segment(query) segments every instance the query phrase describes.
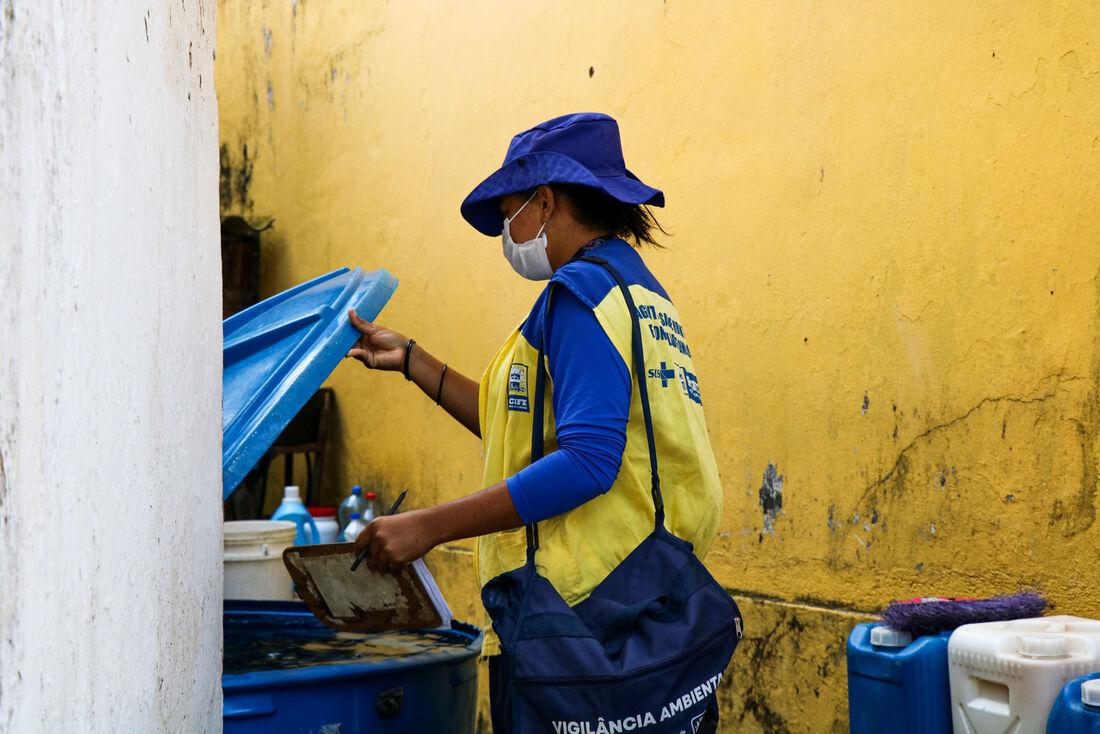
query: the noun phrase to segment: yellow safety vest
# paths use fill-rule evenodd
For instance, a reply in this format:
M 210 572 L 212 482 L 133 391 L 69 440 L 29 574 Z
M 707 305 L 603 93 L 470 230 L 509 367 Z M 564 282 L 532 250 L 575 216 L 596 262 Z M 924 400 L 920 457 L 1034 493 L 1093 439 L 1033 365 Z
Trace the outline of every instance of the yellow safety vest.
M 649 393 L 668 530 L 693 544 L 696 555 L 702 560 L 714 540 L 722 510 L 723 498 L 716 464 L 710 445 L 693 361 L 684 341 L 680 318 L 673 304 L 661 295 L 635 283 L 629 287 L 640 316 Z M 654 518 L 647 440 L 637 384 L 633 384 L 623 461 L 612 489 L 574 509 L 539 523 L 540 546 L 535 557 L 538 567 L 570 606 L 580 602 L 653 530 Z M 510 410 L 510 403 L 533 401 L 538 345 L 530 344 L 519 327 L 506 340 L 484 372 L 479 389 L 480 425 L 485 458 L 483 486 L 489 487 L 514 475 L 530 463 L 532 414 L 529 410 Z M 526 557 L 526 532 L 523 528 L 479 537 L 475 552 L 475 565 L 481 587 L 497 575 L 522 566 Z M 618 288 L 611 288 L 594 307 L 595 315 L 635 381 L 631 352 L 631 321 L 626 304 Z M 548 376 L 544 408 L 545 454 L 556 450 L 552 400 L 552 382 Z M 486 614 L 484 656 L 499 654 L 499 642 Z M 577 294 L 584 302 L 591 302 L 590 294 Z

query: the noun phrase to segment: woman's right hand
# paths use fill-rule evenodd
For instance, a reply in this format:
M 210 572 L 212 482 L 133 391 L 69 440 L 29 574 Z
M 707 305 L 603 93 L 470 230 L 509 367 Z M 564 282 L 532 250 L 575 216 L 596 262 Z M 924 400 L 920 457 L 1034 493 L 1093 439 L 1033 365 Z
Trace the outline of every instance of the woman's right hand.
M 361 334 L 360 338 L 348 352 L 346 357 L 357 359 L 369 368 L 383 370 L 403 370 L 407 338 L 400 334 L 362 319 L 353 310 L 349 310 L 349 318 L 351 323 Z

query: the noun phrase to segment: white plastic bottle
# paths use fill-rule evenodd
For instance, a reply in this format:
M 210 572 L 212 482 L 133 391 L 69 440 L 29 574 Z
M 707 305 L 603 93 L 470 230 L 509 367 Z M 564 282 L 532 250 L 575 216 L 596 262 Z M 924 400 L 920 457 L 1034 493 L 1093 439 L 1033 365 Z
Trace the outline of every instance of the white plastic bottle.
M 358 512 L 351 513 L 349 522 L 342 535 L 342 540 L 346 542 L 354 542 L 362 531 L 366 528 L 366 524 L 362 521 Z
M 319 543 L 333 543 L 337 542 L 340 531 L 339 525 L 336 518 L 336 514 L 334 508 L 323 507 L 307 508 L 313 518 L 319 533 L 319 537 L 316 542 Z
M 352 487 L 351 494 L 343 500 L 338 509 L 338 517 L 339 527 L 341 535 L 348 524 L 352 513 L 365 513 L 367 508 L 367 501 L 362 494 L 362 488 L 357 485 Z
M 372 521 L 377 515 L 375 504 L 377 495 L 373 492 L 369 492 L 365 494 L 365 509 L 361 510 L 360 513 L 361 520 L 366 524 Z

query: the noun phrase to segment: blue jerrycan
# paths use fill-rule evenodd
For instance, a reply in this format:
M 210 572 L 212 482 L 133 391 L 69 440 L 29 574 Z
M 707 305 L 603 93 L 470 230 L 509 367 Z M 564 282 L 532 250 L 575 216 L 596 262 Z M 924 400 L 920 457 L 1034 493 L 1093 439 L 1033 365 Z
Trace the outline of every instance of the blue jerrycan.
M 1050 712 L 1046 729 L 1047 734 L 1100 734 L 1100 671 L 1075 678 L 1065 683 Z
M 298 486 L 286 486 L 284 492 L 284 499 L 272 516 L 270 520 L 279 521 L 287 521 L 295 523 L 297 527 L 297 532 L 294 545 L 304 545 L 312 543 L 320 537 L 316 524 L 301 500 Z M 307 533 L 307 524 L 309 529 Z
M 951 704 L 948 673 L 948 644 L 950 632 L 912 638 L 909 634 L 876 623 L 862 623 L 854 628 L 847 641 L 847 656 L 850 734 L 952 734 Z

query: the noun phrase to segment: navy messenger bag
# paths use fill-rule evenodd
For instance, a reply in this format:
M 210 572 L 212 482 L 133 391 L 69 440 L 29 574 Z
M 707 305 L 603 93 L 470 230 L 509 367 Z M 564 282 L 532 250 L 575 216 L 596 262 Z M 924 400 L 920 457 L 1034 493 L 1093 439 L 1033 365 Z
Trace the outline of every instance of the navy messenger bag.
M 638 319 L 635 304 L 620 274 L 600 257 L 580 258 L 604 267 L 616 280 L 632 316 L 632 350 L 649 446 L 655 514 L 655 529 L 584 600 L 571 608 L 536 567 L 537 525 L 528 525 L 526 564 L 487 582 L 481 596 L 500 640 L 502 655 L 491 663 L 493 675 L 492 715 L 495 734 L 609 734 L 628 731 L 649 734 L 701 734 L 715 731 L 717 719 L 716 689 L 742 635 L 740 610 L 692 552 L 692 545 L 666 530 Z M 544 355 L 540 347 L 533 411 L 532 462 L 543 456 Z

